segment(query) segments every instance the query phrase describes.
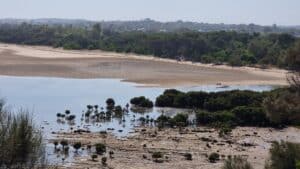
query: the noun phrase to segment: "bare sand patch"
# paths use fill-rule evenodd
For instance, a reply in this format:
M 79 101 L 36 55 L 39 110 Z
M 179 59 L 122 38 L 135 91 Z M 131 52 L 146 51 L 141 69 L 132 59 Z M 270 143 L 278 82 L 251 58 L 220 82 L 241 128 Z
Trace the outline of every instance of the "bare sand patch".
M 169 59 L 164 59 L 151 56 L 146 56 L 108 52 L 104 52 L 99 50 L 92 51 L 84 50 L 77 51 L 71 50 L 55 49 L 50 47 L 40 46 L 29 46 L 5 44 L 0 44 L 0 75 L 23 76 L 38 76 L 53 77 L 76 78 L 116 78 L 144 85 L 157 85 L 166 87 L 202 85 L 221 83 L 228 85 L 282 85 L 286 85 L 286 75 L 287 71 L 278 69 L 264 69 L 245 67 L 235 68 L 227 66 L 206 64 L 187 62 L 179 62 Z

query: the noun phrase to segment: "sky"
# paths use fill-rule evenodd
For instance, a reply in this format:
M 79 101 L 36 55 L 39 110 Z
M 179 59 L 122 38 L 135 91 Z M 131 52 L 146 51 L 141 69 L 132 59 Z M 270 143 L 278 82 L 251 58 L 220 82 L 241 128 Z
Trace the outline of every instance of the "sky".
M 269 25 L 273 24 L 282 25 L 300 25 L 300 0 L 0 0 L 0 18 L 20 18 L 25 19 L 48 18 L 83 19 L 99 21 L 106 20 L 139 20 L 149 18 L 160 21 L 175 21 L 179 20 L 212 23 L 240 24 L 243 23 L 247 24 L 252 23 L 264 25 Z

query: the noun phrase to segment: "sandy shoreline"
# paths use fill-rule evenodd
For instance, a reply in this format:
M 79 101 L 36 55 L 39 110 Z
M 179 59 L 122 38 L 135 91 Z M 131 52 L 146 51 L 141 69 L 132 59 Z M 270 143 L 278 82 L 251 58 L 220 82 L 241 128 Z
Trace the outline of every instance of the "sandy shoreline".
M 68 133 L 55 135 L 57 140 L 66 139 L 71 143 L 80 141 L 84 145 L 93 145 L 97 143 L 104 143 L 108 146 L 108 151 L 114 151 L 114 158 L 108 160 L 108 166 L 115 169 L 132 168 L 151 169 L 156 168 L 169 169 L 194 168 L 217 169 L 221 168 L 225 159 L 229 156 L 238 155 L 248 159 L 255 169 L 263 169 L 266 161 L 269 156 L 269 150 L 273 141 L 287 141 L 299 143 L 300 138 L 299 129 L 291 127 L 280 130 L 276 130 L 271 128 L 239 127 L 233 130 L 231 135 L 225 138 L 219 136 L 218 131 L 210 128 L 201 127 L 195 128 L 186 128 L 181 132 L 177 129 L 165 129 L 160 131 L 153 127 L 146 127 L 142 129 L 136 129 L 136 133 L 129 137 L 120 139 L 115 137 L 110 134 L 105 135 L 97 133 L 84 133 L 80 134 Z M 72 162 L 60 168 L 99 168 L 101 161 L 93 162 L 90 156 L 79 156 Z M 154 163 L 150 155 L 154 152 L 162 152 L 169 159 L 164 159 L 164 163 Z M 219 152 L 221 160 L 215 163 L 209 163 L 207 156 L 214 152 Z M 192 161 L 187 160 L 182 156 L 186 153 L 192 153 Z M 144 155 L 148 158 L 143 158 Z
M 246 67 L 234 68 L 222 65 L 218 66 L 207 64 L 184 62 L 179 62 L 169 59 L 163 59 L 150 56 L 145 56 L 130 54 L 122 54 L 110 52 L 98 51 L 100 50 L 92 51 L 85 50 L 79 51 L 69 51 L 42 46 L 29 46 L 6 44 L 0 44 L 0 75 L 19 76 L 38 76 L 53 77 L 76 78 L 113 78 L 124 79 L 124 81 L 132 82 L 144 85 L 157 85 L 167 87 L 173 87 L 181 85 L 191 86 L 196 85 L 206 85 L 220 83 L 228 85 L 286 85 L 286 75 L 287 71 L 278 69 L 263 69 Z

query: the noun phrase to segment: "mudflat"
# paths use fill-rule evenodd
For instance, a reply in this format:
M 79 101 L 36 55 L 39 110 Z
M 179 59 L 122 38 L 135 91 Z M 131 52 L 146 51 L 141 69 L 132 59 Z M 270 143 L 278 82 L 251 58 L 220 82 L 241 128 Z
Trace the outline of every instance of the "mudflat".
M 280 130 L 269 128 L 245 127 L 238 127 L 233 130 L 231 134 L 224 137 L 220 137 L 217 130 L 204 127 L 193 128 L 189 127 L 181 130 L 177 129 L 166 129 L 160 130 L 154 127 L 143 127 L 136 129 L 132 135 L 125 138 L 116 138 L 110 134 L 90 133 L 85 133 L 77 134 L 72 132 L 66 133 L 57 133 L 54 140 L 50 140 L 51 142 L 66 139 L 70 143 L 81 142 L 84 146 L 89 145 L 93 145 L 97 143 L 105 143 L 108 149 L 107 152 L 114 151 L 114 158 L 108 158 L 108 168 L 123 169 L 123 168 L 146 169 L 160 168 L 161 169 L 183 169 L 181 168 L 197 169 L 201 168 L 208 169 L 221 169 L 223 165 L 224 160 L 235 155 L 241 156 L 245 158 L 252 164 L 255 169 L 264 169 L 265 162 L 269 159 L 269 150 L 273 141 L 285 141 L 299 143 L 300 137 L 298 128 L 290 127 Z M 65 169 L 98 168 L 101 166 L 101 155 L 97 161 L 92 161 L 90 156 L 78 156 L 74 161 L 58 168 Z M 212 153 L 218 153 L 221 159 L 215 163 L 209 163 L 208 156 Z M 159 163 L 154 161 L 152 157 L 152 152 L 161 152 L 164 156 Z M 183 157 L 186 152 L 192 154 L 192 160 L 187 160 Z
M 142 85 L 172 87 L 186 85 L 206 85 L 220 83 L 227 85 L 239 84 L 242 85 L 286 85 L 286 75 L 287 71 L 278 69 L 264 69 L 245 67 L 241 67 L 235 68 L 227 66 L 185 62 L 179 62 L 168 59 L 163 59 L 151 56 L 143 56 L 132 54 L 123 54 L 111 52 L 82 50 L 78 51 L 58 49 L 44 46 L 32 46 L 5 44 L 0 44 L 0 75 L 19 76 L 63 77 L 64 78 L 81 78 L 85 79 L 92 78 L 117 78 L 125 81 L 134 82 Z

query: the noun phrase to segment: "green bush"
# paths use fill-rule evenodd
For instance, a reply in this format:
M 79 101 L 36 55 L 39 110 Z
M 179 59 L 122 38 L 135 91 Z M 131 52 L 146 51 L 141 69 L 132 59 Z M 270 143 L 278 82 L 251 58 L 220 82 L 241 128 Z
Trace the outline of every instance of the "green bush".
M 214 163 L 219 160 L 220 157 L 218 153 L 211 153 L 208 158 L 211 163 Z
M 107 107 L 110 107 L 111 108 L 115 106 L 115 102 L 114 99 L 110 98 L 109 97 L 106 101 Z
M 267 118 L 269 119 L 271 123 L 278 126 L 291 125 L 300 125 L 300 92 L 298 89 L 288 88 L 284 88 L 286 89 L 282 89 L 274 90 L 264 101 L 264 107 L 266 111 Z
M 132 104 L 139 107 L 152 108 L 153 106 L 153 102 L 147 98 L 143 97 L 145 96 L 139 96 L 141 97 L 136 97 L 131 99 L 130 102 Z
M 296 169 L 300 169 L 300 161 L 297 161 L 296 164 Z
M 101 143 L 99 143 L 95 145 L 96 153 L 100 155 L 101 155 L 106 152 L 106 145 Z
M 237 123 L 242 126 L 264 126 L 268 124 L 269 123 L 267 119 L 266 115 L 263 109 L 262 108 L 241 106 L 239 107 L 237 107 L 230 111 L 235 115 L 236 119 L 236 123 Z
M 192 154 L 190 153 L 185 153 L 184 155 L 185 159 L 191 161 L 192 159 Z
M 159 158 L 163 158 L 163 153 L 159 152 L 153 152 L 152 154 L 152 158 L 156 159 Z
M 107 164 L 107 157 L 102 157 L 101 161 L 102 165 L 106 166 Z
M 123 111 L 121 106 L 119 105 L 117 106 L 115 106 L 114 111 L 116 116 L 122 116 Z
M 235 156 L 232 158 L 228 158 L 230 159 L 225 160 L 224 165 L 222 168 L 223 169 L 253 169 L 252 165 L 245 159 L 239 156 Z
M 198 92 L 189 92 L 185 93 L 172 89 L 167 90 L 161 95 L 156 99 L 155 105 L 159 107 L 166 107 L 189 108 L 193 108 L 204 109 L 210 111 L 218 111 L 229 110 L 236 107 L 240 106 L 244 106 L 261 107 L 261 104 L 265 96 L 264 93 L 255 92 L 249 91 L 241 91 L 237 90 L 233 91 L 227 91 L 214 93 Z
M 78 149 L 80 149 L 82 145 L 81 142 L 78 142 L 73 145 L 73 146 L 76 151 L 78 151 Z
M 91 157 L 93 161 L 96 161 L 94 160 L 98 158 L 98 155 L 96 154 L 92 154 Z
M 28 112 L 20 111 L 15 114 L 7 111 L 4 107 L 4 103 L 0 102 L 0 163 L 0 168 L 42 168 L 45 164 L 45 147 L 44 147 L 42 134 L 39 128 L 36 126 Z
M 266 169 L 297 169 L 296 167 L 297 163 L 300 159 L 300 144 L 291 143 L 287 142 L 274 142 L 270 150 L 270 158 L 266 163 Z
M 176 115 L 172 118 L 164 115 L 159 116 L 156 121 L 160 127 L 162 127 L 166 126 L 166 125 L 170 127 L 179 126 L 183 127 L 188 125 L 188 116 L 189 115 L 180 113 Z
M 188 116 L 187 114 L 183 114 L 179 113 L 180 114 L 175 115 L 173 118 L 169 119 L 169 124 L 172 126 L 176 126 L 174 125 L 179 126 L 187 126 L 188 124 Z
M 202 125 L 206 125 L 216 123 L 228 123 L 233 125 L 235 120 L 235 115 L 230 112 L 213 112 L 199 111 L 197 112 L 196 113 L 196 120 L 197 124 Z

